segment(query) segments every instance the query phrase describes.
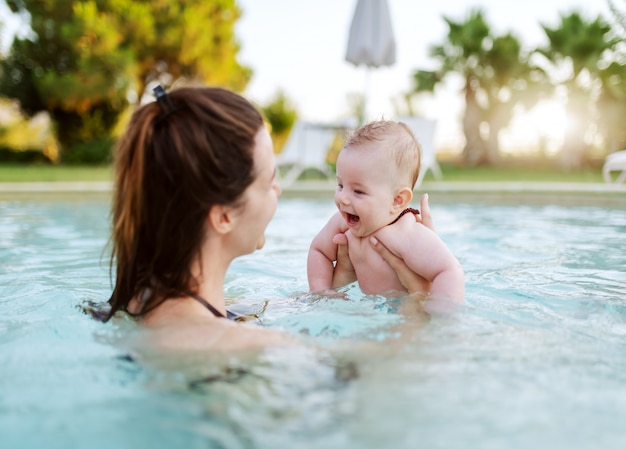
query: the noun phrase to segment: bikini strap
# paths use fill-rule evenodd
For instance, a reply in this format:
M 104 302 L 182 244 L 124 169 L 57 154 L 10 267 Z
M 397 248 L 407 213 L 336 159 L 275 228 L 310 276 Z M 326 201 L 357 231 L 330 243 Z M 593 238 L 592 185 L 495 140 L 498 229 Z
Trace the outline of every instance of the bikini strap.
M 229 320 L 240 321 L 245 321 L 249 319 L 246 316 L 240 315 L 231 311 L 227 309 L 227 317 Z M 257 318 L 259 317 L 254 316 Z
M 389 224 L 393 224 L 395 223 L 404 215 L 408 213 L 412 213 L 415 215 L 419 215 L 420 213 L 420 211 L 419 210 L 414 208 L 409 207 L 405 209 L 404 209 L 395 220 L 391 223 Z
M 218 318 L 227 318 L 223 314 L 202 297 L 194 293 L 188 291 L 188 295 L 203 305 Z

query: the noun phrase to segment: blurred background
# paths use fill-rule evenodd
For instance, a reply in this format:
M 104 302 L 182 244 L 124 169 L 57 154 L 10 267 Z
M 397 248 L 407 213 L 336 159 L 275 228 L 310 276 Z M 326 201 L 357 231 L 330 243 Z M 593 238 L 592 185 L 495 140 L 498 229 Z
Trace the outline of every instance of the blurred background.
M 153 100 L 151 89 L 159 82 L 168 88 L 196 83 L 225 86 L 244 94 L 259 106 L 270 125 L 278 154 L 297 120 L 331 124 L 411 115 L 437 120 L 436 145 L 438 159 L 455 167 L 541 166 L 563 171 L 600 168 L 607 155 L 626 148 L 626 0 L 529 0 L 522 2 L 443 0 L 428 3 L 411 0 L 360 0 L 388 11 L 393 43 L 393 58 L 374 67 L 345 60 L 351 28 L 356 18 L 358 0 L 319 0 L 313 3 L 282 0 L 0 0 L 0 163 L 77 164 L 110 164 L 112 148 L 135 106 Z

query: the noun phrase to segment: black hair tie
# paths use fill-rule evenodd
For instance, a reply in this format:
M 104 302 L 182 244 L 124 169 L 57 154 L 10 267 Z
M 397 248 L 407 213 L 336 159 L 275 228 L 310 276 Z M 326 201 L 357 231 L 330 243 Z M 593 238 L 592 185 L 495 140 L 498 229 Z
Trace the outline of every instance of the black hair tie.
M 162 86 L 158 84 L 153 90 L 157 102 L 163 111 L 162 115 L 158 117 L 157 123 L 163 120 L 168 116 L 180 108 L 175 107 L 171 99 L 171 98 Z

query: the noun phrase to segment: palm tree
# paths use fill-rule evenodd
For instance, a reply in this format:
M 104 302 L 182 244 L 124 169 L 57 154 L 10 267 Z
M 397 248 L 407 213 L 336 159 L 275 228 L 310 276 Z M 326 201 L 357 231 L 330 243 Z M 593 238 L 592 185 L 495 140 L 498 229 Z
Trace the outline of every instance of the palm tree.
M 613 1 L 607 0 L 611 11 L 614 25 L 613 34 L 622 41 L 615 48 L 612 62 L 600 71 L 601 91 L 598 101 L 599 128 L 604 134 L 606 148 L 609 153 L 626 148 L 626 128 L 625 124 L 626 110 L 626 0 L 624 0 L 624 9 L 619 9 Z
M 521 44 L 517 37 L 510 33 L 493 38 L 491 47 L 486 53 L 484 59 L 485 70 L 481 79 L 482 89 L 486 92 L 487 106 L 484 111 L 484 118 L 490 127 L 487 142 L 487 159 L 490 164 L 496 163 L 499 158 L 499 134 L 510 122 L 513 117 L 514 109 L 520 104 L 528 110 L 538 101 L 546 90 L 545 81 L 545 76 L 542 70 L 531 65 L 527 55 L 523 53 Z
M 614 61 L 607 67 L 600 71 L 599 76 L 601 83 L 601 92 L 598 99 L 598 128 L 603 135 L 606 149 L 608 154 L 626 148 L 626 128 L 625 124 L 626 110 L 626 64 Z
M 623 39 L 626 35 L 626 0 L 624 1 L 625 5 L 625 10 L 620 10 L 611 0 L 607 0 L 610 9 L 614 19 L 620 28 L 621 29 L 619 35 L 620 33 Z
M 441 67 L 435 71 L 418 70 L 413 74 L 414 86 L 413 92 L 433 91 L 436 85 L 442 81 L 448 74 L 455 73 L 460 74 L 464 80 L 463 92 L 465 99 L 465 110 L 463 120 L 463 129 L 466 141 L 462 156 L 466 162 L 473 165 L 485 162 L 485 143 L 480 133 L 481 111 L 477 96 L 483 69 L 481 63 L 489 43 L 490 30 L 481 10 L 471 10 L 464 22 L 457 22 L 447 17 L 443 17 L 449 28 L 446 40 L 441 45 L 436 45 L 431 48 L 431 56 L 439 61 Z
M 414 87 L 412 92 L 430 92 L 451 73 L 460 74 L 464 80 L 465 110 L 463 120 L 463 128 L 466 140 L 463 156 L 465 162 L 472 165 L 487 164 L 494 164 L 498 162 L 500 153 L 499 138 L 500 133 L 511 121 L 515 107 L 522 104 L 528 108 L 535 103 L 545 89 L 542 81 L 545 77 L 540 69 L 532 66 L 517 37 L 510 33 L 495 37 L 491 35 L 489 26 L 480 10 L 472 10 L 464 22 L 456 22 L 444 16 L 449 28 L 448 36 L 445 42 L 432 48 L 431 55 L 439 60 L 440 68 L 435 71 L 417 70 L 413 76 Z
M 561 15 L 561 20 L 557 27 L 552 28 L 542 23 L 542 27 L 549 41 L 546 47 L 538 49 L 537 53 L 545 57 L 546 71 L 553 74 L 555 84 L 563 86 L 567 92 L 568 126 L 562 152 L 562 162 L 565 169 L 580 167 L 583 163 L 589 146 L 585 140 L 594 121 L 593 112 L 600 90 L 600 65 L 607 52 L 614 48 L 618 41 L 610 36 L 611 27 L 599 15 L 594 21 L 587 21 L 577 12 L 573 12 L 568 15 Z

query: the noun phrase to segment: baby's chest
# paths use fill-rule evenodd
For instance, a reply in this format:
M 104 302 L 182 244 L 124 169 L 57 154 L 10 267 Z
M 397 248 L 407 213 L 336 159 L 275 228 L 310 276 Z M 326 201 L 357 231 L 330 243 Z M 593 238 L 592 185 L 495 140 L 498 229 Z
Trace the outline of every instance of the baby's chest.
M 367 294 L 377 294 L 392 290 L 403 290 L 402 284 L 399 281 L 396 274 L 387 262 L 366 242 L 367 246 L 363 245 L 353 245 L 349 242 L 349 253 L 361 290 Z
M 349 257 L 357 273 L 363 274 L 366 272 L 370 274 L 376 273 L 385 275 L 392 270 L 385 260 L 375 251 L 367 239 L 356 239 L 356 238 L 349 241 Z

